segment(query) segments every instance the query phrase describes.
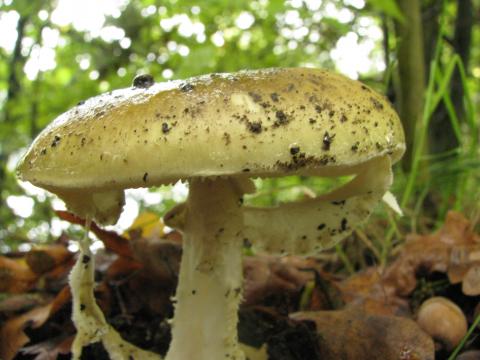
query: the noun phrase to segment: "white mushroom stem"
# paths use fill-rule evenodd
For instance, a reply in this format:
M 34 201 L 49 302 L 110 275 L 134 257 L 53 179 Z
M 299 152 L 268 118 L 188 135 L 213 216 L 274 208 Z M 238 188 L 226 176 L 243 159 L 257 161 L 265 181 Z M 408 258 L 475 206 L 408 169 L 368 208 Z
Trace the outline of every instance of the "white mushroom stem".
M 389 157 L 385 156 L 370 161 L 357 168 L 358 174 L 351 182 L 332 192 L 309 200 L 288 203 L 272 208 L 263 208 L 245 207 L 243 211 L 245 224 L 244 234 L 246 238 L 257 250 L 264 250 L 268 252 L 302 254 L 307 254 L 321 251 L 326 248 L 330 247 L 350 234 L 354 228 L 367 219 L 374 207 L 381 199 L 390 186 L 392 181 L 391 163 Z
M 93 256 L 89 247 L 90 243 L 88 236 L 89 221 L 87 221 L 87 228 L 85 236 L 79 243 L 80 253 L 76 262 L 69 276 L 69 284 L 71 289 L 73 306 L 72 313 L 72 319 L 77 330 L 76 336 L 72 346 L 72 359 L 80 359 L 83 346 L 99 341 L 107 331 L 106 323 L 103 314 L 96 304 L 94 296 L 94 265 Z
M 84 238 L 79 242 L 80 250 L 79 256 L 70 274 L 69 281 L 72 295 L 73 309 L 72 319 L 77 331 L 72 347 L 72 359 L 76 360 L 80 359 L 83 347 L 95 342 L 102 341 L 104 346 L 112 360 L 130 360 L 134 359 L 151 360 L 161 360 L 161 357 L 157 354 L 145 351 L 123 340 L 116 330 L 106 322 L 105 316 L 95 301 L 94 292 L 94 257 L 89 248 L 90 242 L 88 236 L 89 221 L 87 221 L 87 230 Z
M 237 336 L 238 309 L 242 294 L 242 235 L 243 221 L 241 203 L 243 191 L 234 180 L 228 179 L 201 180 L 193 179 L 190 183 L 189 196 L 184 208 L 183 237 L 183 252 L 176 298 L 175 314 L 172 324 L 172 342 L 167 356 L 167 360 L 180 360 L 191 359 L 206 360 L 245 359 L 239 347 Z

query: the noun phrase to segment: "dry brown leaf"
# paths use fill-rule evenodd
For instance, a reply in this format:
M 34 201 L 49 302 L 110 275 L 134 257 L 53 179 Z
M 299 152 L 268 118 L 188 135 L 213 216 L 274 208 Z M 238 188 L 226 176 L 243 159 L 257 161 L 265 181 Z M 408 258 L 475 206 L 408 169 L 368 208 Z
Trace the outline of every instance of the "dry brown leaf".
M 410 313 L 408 300 L 402 298 L 397 295 L 395 287 L 385 282 L 379 268 L 370 268 L 365 271 L 351 276 L 338 284 L 341 294 L 342 299 L 346 304 L 347 307 L 351 307 L 362 308 L 363 311 L 370 314 L 407 316 Z
M 157 279 L 143 269 L 130 278 L 129 278 L 124 292 L 125 296 L 121 300 L 126 311 L 129 314 L 135 313 L 145 306 L 155 313 L 167 315 L 171 313 L 172 309 L 171 297 L 174 295 L 175 289 L 175 283 L 157 281 Z
M 417 286 L 417 275 L 419 270 L 430 272 L 437 271 L 447 273 L 451 282 L 456 283 L 463 282 L 464 293 L 468 295 L 480 295 L 480 250 L 479 237 L 472 232 L 470 224 L 461 214 L 454 212 L 449 212 L 443 227 L 435 233 L 427 235 L 410 234 L 398 257 L 384 270 L 373 267 L 352 276 L 339 283 L 343 301 L 349 306 L 360 306 L 367 312 L 373 314 L 396 315 L 409 315 L 409 307 L 407 298 Z
M 395 288 L 398 295 L 407 296 L 416 288 L 416 274 L 419 269 L 429 272 L 439 271 L 448 274 L 453 283 L 463 281 L 470 268 L 475 265 L 480 265 L 480 258 L 479 249 L 480 237 L 472 231 L 470 224 L 464 216 L 456 212 L 450 211 L 447 216 L 443 227 L 435 233 L 427 235 L 420 235 L 414 234 L 407 236 L 407 240 L 399 256 L 385 271 L 383 278 L 383 282 Z M 475 291 L 470 287 L 471 292 Z
M 289 318 L 288 314 L 284 315 L 275 310 L 270 307 L 260 306 L 254 306 L 250 307 L 242 307 L 239 312 L 239 338 L 241 343 L 256 349 L 265 349 L 255 352 L 256 360 L 278 359 L 285 360 L 301 360 L 320 359 L 318 347 L 317 335 L 315 331 L 315 326 L 313 322 L 306 322 L 296 321 Z
M 116 232 L 104 230 L 99 227 L 95 223 L 91 222 L 90 230 L 104 243 L 105 248 L 119 255 L 127 257 L 132 257 L 133 255 L 129 240 L 117 234 Z M 85 227 L 85 220 L 78 217 L 69 212 L 57 210 L 56 213 L 61 219 L 69 222 L 73 224 L 77 224 Z
M 458 246 L 453 247 L 450 256 L 450 260 L 447 274 L 449 279 L 452 284 L 462 283 L 462 290 L 465 295 L 474 296 L 480 295 L 480 244 L 470 244 L 466 245 Z
M 25 262 L 23 258 L 17 259 L 11 259 L 0 255 L 0 292 L 19 293 L 26 292 L 34 286 L 38 278 L 37 274 L 33 273 Z
M 59 281 L 67 279 L 69 273 L 75 262 L 75 258 L 72 256 L 66 261 L 56 266 L 51 270 L 43 275 L 48 281 L 61 280 Z
M 175 281 L 179 271 L 182 249 L 181 244 L 168 240 L 156 238 L 133 237 L 131 241 L 135 260 L 143 265 L 144 271 L 156 279 L 161 282 L 168 282 Z
M 106 275 L 107 279 L 115 281 L 116 280 L 120 280 L 127 277 L 132 274 L 136 271 L 143 268 L 142 264 L 130 258 L 123 257 L 119 257 L 111 263 L 106 271 Z
M 69 287 L 64 287 L 60 293 L 48 304 L 35 308 L 22 315 L 7 320 L 0 328 L 0 359 L 5 360 L 9 360 L 13 359 L 21 347 L 28 343 L 30 340 L 23 330 L 28 327 L 37 328 L 41 326 L 47 321 L 49 317 L 55 313 L 64 305 L 69 301 L 71 297 Z
M 150 238 L 141 237 L 140 233 L 130 234 L 133 253 L 133 258 L 120 257 L 111 263 L 107 271 L 107 278 L 110 283 L 118 285 L 125 285 L 123 293 L 126 295 L 118 299 L 127 313 L 134 313 L 145 305 L 157 314 L 169 314 L 172 310 L 170 298 L 174 293 L 176 287 L 182 248 L 179 242 L 154 237 Z
M 472 244 L 480 243 L 480 235 L 473 232 L 472 226 L 469 220 L 462 214 L 458 212 L 454 211 L 449 211 L 447 214 L 444 225 L 442 227 L 436 234 L 441 242 L 450 245 Z
M 469 350 L 471 351 L 467 351 L 460 354 L 456 357 L 456 360 L 476 360 L 480 359 L 480 351 L 478 350 Z
M 70 353 L 71 346 L 74 338 L 73 334 L 72 336 L 64 336 L 58 337 L 41 342 L 31 346 L 25 347 L 21 351 L 23 354 L 35 356 L 32 360 L 56 360 L 59 355 L 66 355 Z
M 295 320 L 315 322 L 318 335 L 320 351 L 322 360 L 336 360 L 340 359 L 351 360 L 433 360 L 435 355 L 434 344 L 431 338 L 421 330 L 417 324 L 412 320 L 400 317 L 367 314 L 361 310 L 352 308 L 348 310 L 332 311 L 306 312 L 291 314 L 290 317 Z
M 480 295 L 480 263 L 472 265 L 466 273 L 463 279 L 462 284 L 462 292 L 466 295 L 471 296 L 475 296 Z
M 43 274 L 52 270 L 56 267 L 66 262 L 73 257 L 73 253 L 71 253 L 64 245 L 54 244 L 52 245 L 47 245 L 39 246 L 33 249 L 26 253 L 25 258 L 26 262 L 32 271 L 37 274 Z
M 280 258 L 272 256 L 253 256 L 244 258 L 244 300 L 243 305 L 247 306 L 263 303 L 266 298 L 276 294 L 282 294 L 286 296 L 290 296 L 298 295 L 304 285 L 309 281 L 314 280 L 314 274 L 311 270 L 311 265 L 308 260 L 299 257 L 289 256 Z
M 417 282 L 416 276 L 417 272 L 420 268 L 424 271 L 429 272 L 439 271 L 440 272 L 447 272 L 449 257 L 449 245 L 442 243 L 437 237 L 430 235 L 425 236 L 415 235 L 411 235 L 407 237 L 405 245 L 397 259 L 391 265 L 386 268 L 383 278 L 384 282 L 395 288 L 397 294 L 403 296 L 407 296 L 415 289 Z
M 8 295 L 4 300 L 0 301 L 0 313 L 6 314 L 8 316 L 9 313 L 19 312 L 22 311 L 26 311 L 34 307 L 43 305 L 48 302 L 51 298 L 42 294 L 23 293 L 25 294 L 20 294 Z
M 164 239 L 167 240 L 181 244 L 182 242 L 182 235 L 179 231 L 175 230 L 169 232 L 164 235 Z
M 470 253 L 476 254 L 478 253 L 477 249 L 474 250 L 467 246 L 454 246 L 450 253 L 449 265 L 447 274 L 450 282 L 453 284 L 461 283 L 465 275 L 468 271 L 471 265 L 470 257 Z
M 309 311 L 330 310 L 337 309 L 344 306 L 344 304 L 338 284 L 338 279 L 336 279 L 330 274 L 324 272 L 320 269 L 315 269 L 315 276 L 314 287 L 313 287 L 309 301 L 305 301 L 305 297 L 308 293 L 308 285 L 302 296 L 302 300 L 301 307 L 296 311 Z

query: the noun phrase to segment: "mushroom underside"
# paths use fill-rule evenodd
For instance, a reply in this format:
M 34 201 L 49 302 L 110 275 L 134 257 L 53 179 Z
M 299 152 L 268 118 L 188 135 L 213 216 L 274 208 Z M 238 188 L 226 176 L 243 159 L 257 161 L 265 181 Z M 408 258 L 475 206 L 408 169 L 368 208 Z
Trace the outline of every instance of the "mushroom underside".
M 332 192 L 313 199 L 284 204 L 274 208 L 257 208 L 243 206 L 241 201 L 245 192 L 252 191 L 248 181 L 243 177 L 190 179 L 190 191 L 187 201 L 172 210 L 165 218 L 167 224 L 181 230 L 183 234 L 183 251 L 178 285 L 175 298 L 175 314 L 172 323 L 172 342 L 167 356 L 167 360 L 179 360 L 191 358 L 212 360 L 231 359 L 246 359 L 237 341 L 237 314 L 242 295 L 242 247 L 246 239 L 256 250 L 283 253 L 312 254 L 331 246 L 352 232 L 355 227 L 367 218 L 376 203 L 380 201 L 392 183 L 391 161 L 389 156 L 381 156 L 354 167 L 348 172 L 339 175 L 356 174 L 353 180 Z M 84 247 L 70 278 L 72 288 L 74 307 L 73 319 L 78 331 L 77 349 L 91 342 L 102 340 L 112 359 L 147 358 L 161 358 L 157 354 L 148 353 L 133 355 L 142 350 L 125 343 L 112 327 L 107 324 L 93 297 L 93 266 L 87 247 Z M 82 296 L 87 296 L 90 310 L 86 311 L 82 304 L 87 301 Z M 101 331 L 92 334 L 92 326 Z M 88 264 L 84 263 L 85 255 L 90 258 Z M 82 335 L 83 330 L 88 336 Z

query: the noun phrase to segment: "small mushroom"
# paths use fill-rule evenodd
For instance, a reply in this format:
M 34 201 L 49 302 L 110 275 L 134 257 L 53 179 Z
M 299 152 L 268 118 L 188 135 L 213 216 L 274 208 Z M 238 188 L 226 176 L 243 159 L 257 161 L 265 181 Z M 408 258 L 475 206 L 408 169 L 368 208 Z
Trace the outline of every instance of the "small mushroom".
M 433 297 L 422 303 L 417 315 L 417 321 L 420 327 L 434 339 L 442 344 L 447 350 L 451 350 L 458 345 L 467 332 L 467 322 L 465 316 L 460 308 L 454 303 L 448 299 L 443 297 Z
M 351 233 L 352 229 L 366 219 L 391 185 L 392 179 L 391 165 L 401 157 L 405 149 L 404 135 L 399 118 L 386 99 L 358 82 L 318 69 L 292 68 L 249 71 L 201 76 L 184 81 L 173 81 L 145 86 L 143 80 L 136 86 L 96 97 L 60 116 L 38 136 L 18 167 L 19 177 L 60 196 L 72 212 L 104 224 L 115 223 L 122 209 L 125 189 L 166 184 L 185 179 L 190 184 L 187 202 L 176 207 L 164 218 L 166 222 L 183 232 L 183 249 L 170 348 L 167 355 L 168 360 L 200 359 L 198 360 L 245 359 L 237 340 L 237 311 L 242 298 L 242 246 L 246 241 L 257 249 L 277 253 L 312 254 L 334 244 Z M 273 208 L 258 208 L 243 206 L 243 194 L 255 191 L 251 177 L 278 177 L 287 175 L 330 176 L 356 175 L 351 182 L 332 192 L 310 200 L 289 203 Z M 80 290 L 73 289 L 91 274 L 81 273 L 82 266 L 77 263 L 71 278 L 74 309 L 82 296 L 90 298 L 90 306 L 94 308 L 91 284 Z M 98 334 L 92 340 L 102 340 L 108 351 L 122 347 L 105 345 L 110 339 L 121 341 L 117 334 L 108 338 Z M 88 323 L 79 311 L 73 312 L 75 325 Z M 49 148 L 56 135 L 63 139 Z M 93 323 L 106 329 L 104 319 Z M 89 318 L 101 318 L 97 310 Z

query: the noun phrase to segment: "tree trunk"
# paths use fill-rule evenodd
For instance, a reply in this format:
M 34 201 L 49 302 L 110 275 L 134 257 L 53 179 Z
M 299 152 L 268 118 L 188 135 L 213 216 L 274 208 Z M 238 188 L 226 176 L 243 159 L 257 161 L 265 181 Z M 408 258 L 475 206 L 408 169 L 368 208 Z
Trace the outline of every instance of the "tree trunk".
M 12 104 L 15 100 L 20 89 L 19 72 L 23 68 L 24 62 L 23 57 L 21 53 L 21 44 L 24 37 L 25 28 L 29 18 L 28 16 L 22 16 L 18 21 L 16 29 L 17 31 L 17 37 L 9 65 L 8 84 L 7 95 L 5 103 L 4 121 L 8 123 L 11 121 L 11 116 L 10 109 Z
M 17 33 L 17 37 L 8 67 L 7 94 L 4 105 L 4 110 L 0 114 L 0 123 L 1 131 L 9 130 L 14 126 L 13 122 L 12 109 L 21 89 L 20 84 L 19 75 L 23 69 L 24 59 L 21 53 L 21 47 L 22 41 L 25 35 L 25 31 L 29 18 L 28 16 L 21 16 L 16 27 Z M 7 174 L 6 165 L 8 160 L 10 149 L 7 143 L 5 143 L 0 146 L 0 190 L 5 189 L 5 185 L 7 181 Z M 6 205 L 6 199 L 7 193 L 3 191 L 0 191 L 0 219 L 5 220 L 10 216 L 10 210 Z
M 416 129 L 421 119 L 424 105 L 425 75 L 423 44 L 423 33 L 421 19 L 421 15 L 420 0 L 397 0 L 399 6 L 404 16 L 404 22 L 396 21 L 395 27 L 399 40 L 397 51 L 399 78 L 398 89 L 399 87 L 398 101 L 400 116 L 403 122 L 406 137 L 407 151 L 404 157 L 403 162 L 404 169 L 409 170 L 412 160 L 412 153 Z

